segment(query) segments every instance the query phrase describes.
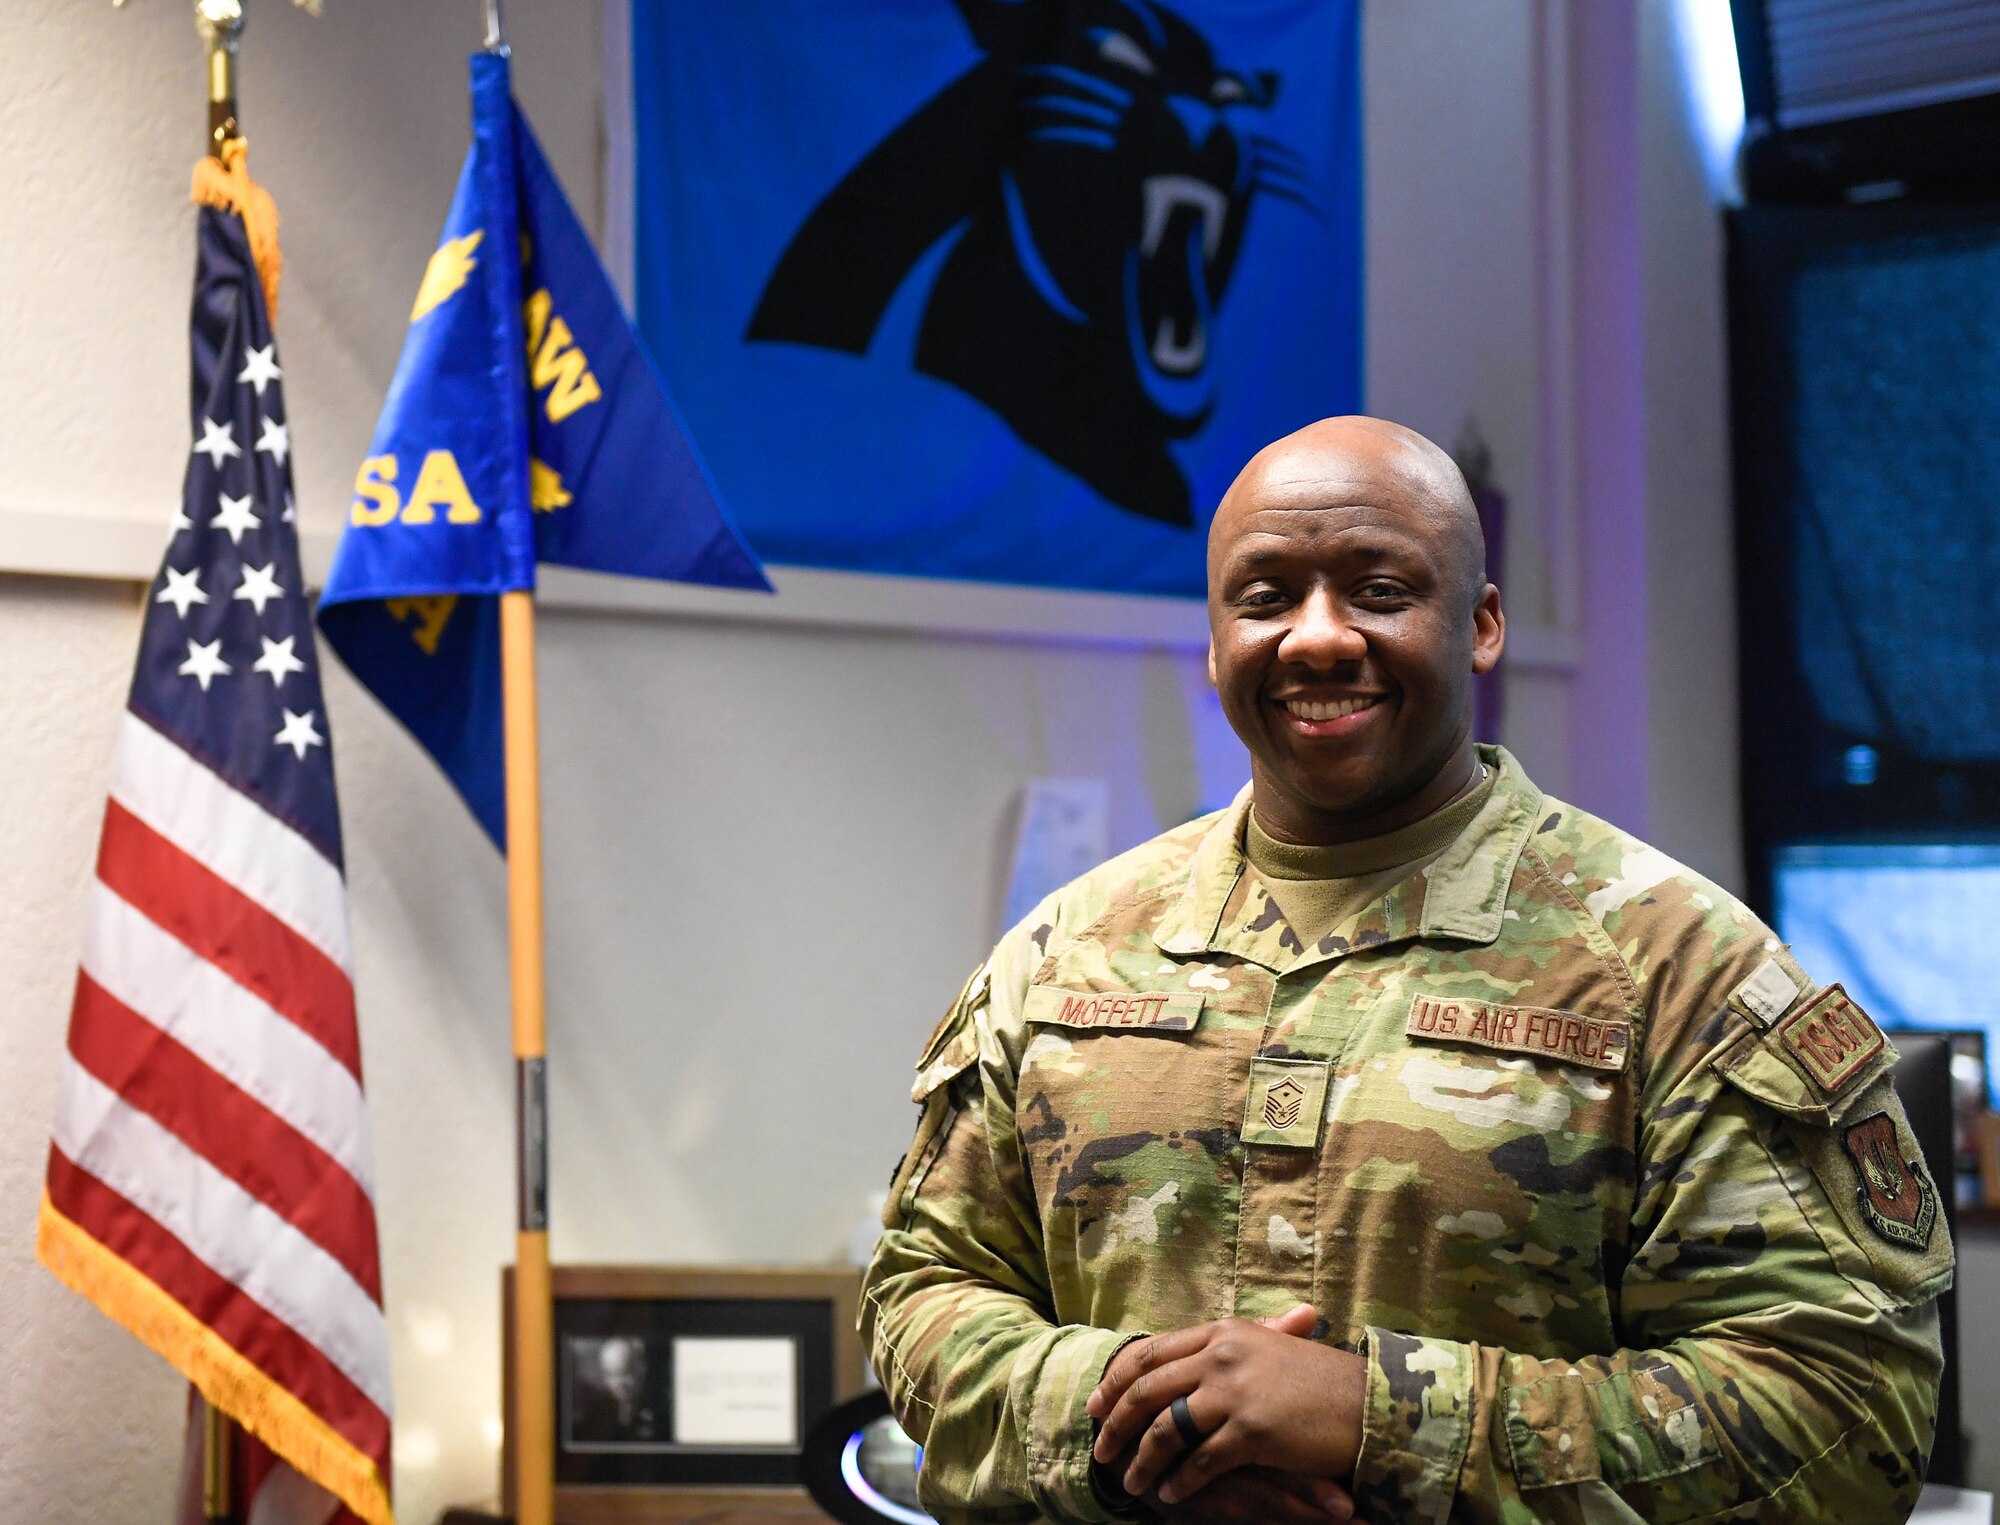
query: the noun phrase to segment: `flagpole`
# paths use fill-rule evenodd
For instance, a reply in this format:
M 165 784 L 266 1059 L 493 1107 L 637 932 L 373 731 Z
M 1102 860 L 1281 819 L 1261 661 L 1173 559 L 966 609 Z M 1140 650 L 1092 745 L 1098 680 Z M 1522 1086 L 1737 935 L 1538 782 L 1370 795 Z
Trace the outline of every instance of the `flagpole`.
M 235 67 L 244 20 L 240 5 L 234 0 L 195 0 L 196 26 L 207 51 L 209 117 L 208 153 L 220 161 L 226 141 L 239 135 L 236 117 Z
M 548 1227 L 548 1139 L 546 1083 L 546 995 L 534 603 L 531 589 L 501 594 L 501 646 L 513 1040 L 517 1078 L 517 1242 L 513 1297 L 513 1492 L 515 1525 L 554 1525 L 554 1331 Z M 500 0 L 483 0 L 486 52 L 507 52 Z
M 526 589 L 501 594 L 501 627 L 513 1037 L 517 1071 L 517 1247 L 513 1299 L 514 1337 L 513 1427 L 514 1502 L 517 1525 L 553 1525 L 554 1450 L 552 1297 L 547 1222 L 546 1026 L 540 797 L 533 594 Z
M 514 1289 L 514 1500 L 517 1525 L 553 1525 L 554 1452 L 552 1295 L 547 1220 L 546 1013 L 538 737 L 533 594 L 522 589 L 500 595 L 513 1034 L 517 1071 L 517 1247 Z
M 241 6 L 231 0 L 195 0 L 195 26 L 205 48 L 208 104 L 208 155 L 220 162 L 226 142 L 238 135 L 235 70 L 244 19 Z M 229 1416 L 206 1399 L 202 1403 L 202 1483 L 203 1519 L 206 1525 L 227 1525 L 233 1514 L 233 1491 L 231 1487 Z
M 232 1518 L 232 1492 L 230 1484 L 229 1419 L 219 1408 L 203 1400 L 200 1404 L 203 1414 L 203 1519 L 206 1525 L 228 1525 Z

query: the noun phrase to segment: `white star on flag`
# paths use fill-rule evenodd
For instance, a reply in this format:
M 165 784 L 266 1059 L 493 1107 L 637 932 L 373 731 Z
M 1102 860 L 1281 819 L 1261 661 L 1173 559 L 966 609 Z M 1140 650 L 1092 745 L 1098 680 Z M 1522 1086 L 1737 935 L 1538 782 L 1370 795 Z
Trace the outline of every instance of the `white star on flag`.
M 285 723 L 274 738 L 274 745 L 289 745 L 293 747 L 298 758 L 302 760 L 309 746 L 324 746 L 324 738 L 317 733 L 313 724 L 313 711 L 309 710 L 301 715 L 288 709 L 284 709 Z
M 285 505 L 281 517 L 282 522 L 290 524 L 296 522 L 296 514 L 292 494 L 288 491 L 285 498 Z
M 183 573 L 170 567 L 164 568 L 168 584 L 155 597 L 155 603 L 173 603 L 178 615 L 184 620 L 189 606 L 196 603 L 209 604 L 209 597 L 199 586 L 201 568 L 197 566 Z
M 275 689 L 281 687 L 286 676 L 291 673 L 304 671 L 307 665 L 293 653 L 296 637 L 289 636 L 277 641 L 261 636 L 263 652 L 253 666 L 252 671 L 267 673 L 271 678 Z
M 188 530 L 193 528 L 193 521 L 186 516 L 184 503 L 176 503 L 172 519 L 170 523 L 170 535 L 178 534 L 181 530 Z
M 208 690 L 212 678 L 219 675 L 229 675 L 233 669 L 219 656 L 220 638 L 207 643 L 200 643 L 189 638 L 187 659 L 176 669 L 179 674 L 196 678 L 205 694 Z
M 242 580 L 232 595 L 233 600 L 251 601 L 259 618 L 264 614 L 265 605 L 268 600 L 283 596 L 274 574 L 275 563 L 268 563 L 259 569 L 246 563 L 243 568 Z
M 261 518 L 251 510 L 252 496 L 232 497 L 226 494 L 218 494 L 220 510 L 211 521 L 212 526 L 229 534 L 233 545 L 240 545 L 242 533 L 255 529 L 261 522 Z
M 247 347 L 244 368 L 236 378 L 239 383 L 247 383 L 253 386 L 257 395 L 261 400 L 268 382 L 282 378 L 282 372 L 274 360 L 275 343 L 260 348 Z
M 203 432 L 202 438 L 194 444 L 192 453 L 205 453 L 209 455 L 214 466 L 219 468 L 225 458 L 240 456 L 241 450 L 233 438 L 233 422 L 218 423 L 205 417 L 202 422 Z
M 285 464 L 288 448 L 288 427 L 267 416 L 261 419 L 262 432 L 254 448 L 258 451 L 272 453 L 281 467 Z

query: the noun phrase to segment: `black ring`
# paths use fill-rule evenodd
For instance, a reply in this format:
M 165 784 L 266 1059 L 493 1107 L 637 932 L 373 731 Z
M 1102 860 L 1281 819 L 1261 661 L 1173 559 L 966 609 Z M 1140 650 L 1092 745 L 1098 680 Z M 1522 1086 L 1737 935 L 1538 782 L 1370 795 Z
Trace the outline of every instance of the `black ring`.
M 1168 1408 L 1168 1412 L 1186 1448 L 1191 1449 L 1199 1446 L 1207 1437 L 1192 1418 L 1186 1395 L 1173 1399 Z

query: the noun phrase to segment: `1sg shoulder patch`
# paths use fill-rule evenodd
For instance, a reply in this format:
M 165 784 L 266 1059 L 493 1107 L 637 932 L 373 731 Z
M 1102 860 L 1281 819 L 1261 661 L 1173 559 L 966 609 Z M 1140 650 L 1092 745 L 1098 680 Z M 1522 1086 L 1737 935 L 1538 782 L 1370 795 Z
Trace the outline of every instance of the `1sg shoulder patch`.
M 1875 1063 L 1888 1052 L 1888 1042 L 1880 1027 L 1836 984 L 1830 985 L 1772 1029 L 1784 1047 L 1828 1098 L 1837 1098 L 1877 1067 Z
M 1864 1221 L 1881 1239 L 1922 1252 L 1928 1248 L 1938 1213 L 1937 1193 L 1920 1158 L 1904 1156 L 1895 1119 L 1888 1112 L 1878 1112 L 1845 1128 L 1840 1138 L 1860 1180 L 1855 1194 Z

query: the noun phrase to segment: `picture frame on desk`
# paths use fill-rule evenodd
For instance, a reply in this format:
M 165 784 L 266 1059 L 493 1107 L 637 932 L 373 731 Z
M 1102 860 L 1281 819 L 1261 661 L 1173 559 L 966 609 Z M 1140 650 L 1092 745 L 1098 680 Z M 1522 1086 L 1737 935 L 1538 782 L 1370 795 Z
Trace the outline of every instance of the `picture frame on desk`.
M 567 1525 L 640 1525 L 748 1509 L 760 1518 L 820 1519 L 799 1482 L 799 1453 L 810 1427 L 829 1409 L 866 1389 L 866 1369 L 854 1323 L 861 1283 L 859 1269 L 576 1265 L 553 1267 L 557 1515 Z M 513 1272 L 503 1272 L 503 1412 L 512 1420 L 516 1363 L 512 1340 Z M 502 1490 L 511 1488 L 513 1436 L 503 1435 Z

